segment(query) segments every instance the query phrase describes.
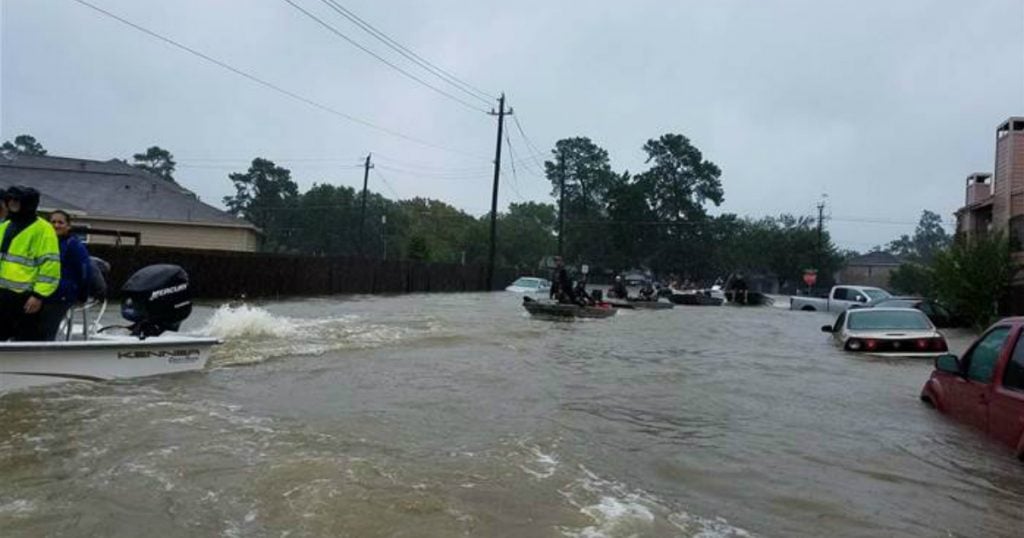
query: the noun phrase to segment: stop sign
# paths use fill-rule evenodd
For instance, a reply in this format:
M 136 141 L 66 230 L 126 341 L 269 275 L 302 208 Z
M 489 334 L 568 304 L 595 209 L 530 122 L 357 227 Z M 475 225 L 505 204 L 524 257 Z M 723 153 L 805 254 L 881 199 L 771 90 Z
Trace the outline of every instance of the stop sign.
M 803 282 L 809 287 L 813 287 L 817 280 L 817 275 L 816 271 L 812 270 L 806 270 L 803 276 Z

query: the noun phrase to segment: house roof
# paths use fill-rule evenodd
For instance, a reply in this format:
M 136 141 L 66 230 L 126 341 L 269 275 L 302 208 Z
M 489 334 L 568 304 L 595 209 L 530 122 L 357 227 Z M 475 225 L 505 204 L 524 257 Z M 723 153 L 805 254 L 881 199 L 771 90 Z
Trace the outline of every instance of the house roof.
M 852 258 L 847 261 L 847 266 L 899 266 L 904 263 L 902 259 L 890 253 L 881 251 L 875 251 Z
M 251 223 L 204 203 L 191 191 L 119 160 L 99 161 L 50 156 L 0 155 L 0 188 L 16 185 L 30 186 L 41 192 L 41 208 L 62 209 L 93 217 L 126 220 L 161 221 L 255 228 Z

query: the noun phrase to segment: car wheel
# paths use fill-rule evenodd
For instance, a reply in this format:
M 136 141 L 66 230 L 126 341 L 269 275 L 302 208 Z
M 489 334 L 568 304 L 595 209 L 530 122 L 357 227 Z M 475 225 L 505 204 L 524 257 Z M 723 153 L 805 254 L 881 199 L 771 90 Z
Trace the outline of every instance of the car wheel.
M 806 305 L 801 308 L 802 311 L 816 311 L 816 307 L 815 309 L 814 307 L 809 305 Z
M 920 400 L 929 407 L 934 409 L 937 407 L 929 394 L 923 392 L 920 396 Z

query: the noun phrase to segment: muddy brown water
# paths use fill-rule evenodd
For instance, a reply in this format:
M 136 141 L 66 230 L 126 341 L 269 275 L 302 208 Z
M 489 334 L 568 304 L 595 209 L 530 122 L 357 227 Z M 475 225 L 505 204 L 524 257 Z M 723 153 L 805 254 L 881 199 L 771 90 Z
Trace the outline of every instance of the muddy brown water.
M 69 384 L 0 396 L 0 533 L 4 536 L 703 536 L 887 536 L 1018 537 L 1024 535 L 1024 466 L 1005 449 L 967 428 L 951 423 L 919 402 L 918 394 L 931 369 L 930 361 L 859 358 L 833 349 L 819 329 L 830 317 L 775 308 L 681 307 L 667 311 L 623 311 L 611 320 L 552 322 L 529 318 L 514 295 L 497 293 L 283 301 L 236 309 L 201 309 L 185 330 L 215 332 L 226 340 L 203 373 L 102 384 Z M 965 347 L 968 335 L 953 335 L 953 348 Z

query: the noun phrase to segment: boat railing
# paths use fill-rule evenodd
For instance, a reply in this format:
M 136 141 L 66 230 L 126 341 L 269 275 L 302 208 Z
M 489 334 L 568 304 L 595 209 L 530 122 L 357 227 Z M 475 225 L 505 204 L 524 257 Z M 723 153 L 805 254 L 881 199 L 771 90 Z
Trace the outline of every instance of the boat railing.
M 70 309 L 65 317 L 58 331 L 58 338 L 68 341 L 76 338 L 76 319 L 81 319 L 81 334 L 80 336 L 83 341 L 90 339 L 90 335 L 96 333 L 100 330 L 102 318 L 106 311 L 108 304 L 106 299 L 91 299 L 80 305 L 76 305 Z M 90 316 L 91 310 L 97 310 L 96 316 Z

